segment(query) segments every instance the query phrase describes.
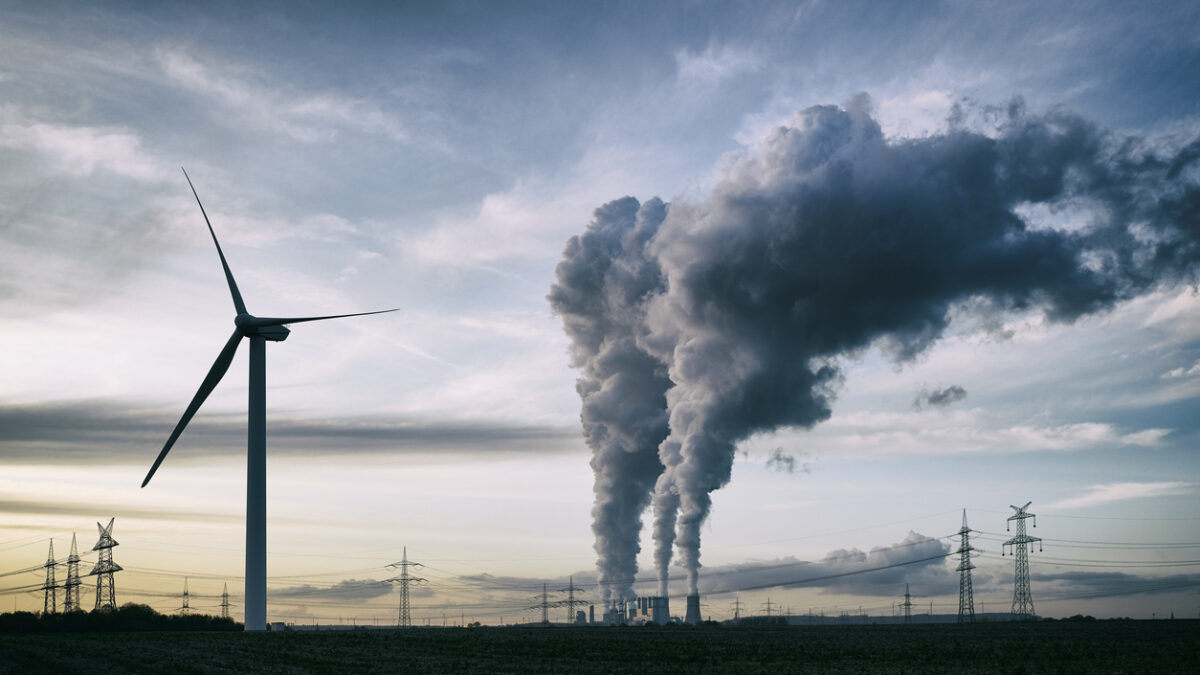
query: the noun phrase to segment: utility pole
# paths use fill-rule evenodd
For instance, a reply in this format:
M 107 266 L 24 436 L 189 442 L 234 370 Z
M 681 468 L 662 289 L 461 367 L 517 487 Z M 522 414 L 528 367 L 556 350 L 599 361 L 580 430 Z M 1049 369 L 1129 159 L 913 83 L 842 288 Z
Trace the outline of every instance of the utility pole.
M 1014 597 L 1011 610 L 1014 619 L 1032 619 L 1036 617 L 1032 598 L 1029 574 L 1028 545 L 1037 542 L 1041 552 L 1041 539 L 1026 535 L 1025 519 L 1033 518 L 1033 527 L 1036 527 L 1036 516 L 1026 510 L 1032 502 L 1027 502 L 1023 507 L 1009 506 L 1016 512 L 1007 519 L 1006 531 L 1015 519 L 1017 526 L 1016 535 L 1002 544 L 1002 557 L 1004 553 L 1004 546 L 1012 546 L 1015 553 L 1015 570 Z
M 411 584 L 418 584 L 425 583 L 427 579 L 411 576 L 408 568 L 422 567 L 420 563 L 407 561 L 406 546 L 402 550 L 402 561 L 387 566 L 391 568 L 399 568 L 401 572 L 399 577 L 390 579 L 386 581 L 400 584 L 400 604 L 398 612 L 398 628 L 411 628 L 410 601 L 409 589 Z
M 912 604 L 909 589 L 909 584 L 906 582 L 905 599 L 901 606 L 903 610 L 904 623 L 911 623 L 911 612 Z
M 43 587 L 44 593 L 44 604 L 43 615 L 53 614 L 57 612 L 57 589 L 59 586 L 56 581 L 55 574 L 55 569 L 57 565 L 54 555 L 53 542 L 51 538 L 49 548 L 48 559 L 44 566 L 46 570 L 46 575 Z
M 969 544 L 969 535 L 971 531 L 968 526 L 964 507 L 963 512 L 962 526 L 958 534 L 960 538 L 960 547 L 956 553 L 960 556 L 960 565 L 956 568 L 960 573 L 959 602 L 957 622 L 975 622 L 975 616 L 973 598 L 973 590 L 971 572 L 975 567 L 970 558 L 971 551 L 977 550 Z

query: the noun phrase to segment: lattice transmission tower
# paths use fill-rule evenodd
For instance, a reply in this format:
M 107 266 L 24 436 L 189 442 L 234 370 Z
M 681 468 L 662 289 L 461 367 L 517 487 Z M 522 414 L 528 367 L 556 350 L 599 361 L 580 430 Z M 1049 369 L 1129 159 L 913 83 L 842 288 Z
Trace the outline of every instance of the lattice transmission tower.
M 64 603 L 64 612 L 81 611 L 80 590 L 81 582 L 79 576 L 79 568 L 80 558 L 78 554 L 76 537 L 73 533 L 70 555 L 67 560 L 67 579 L 64 585 L 65 596 Z
M 968 527 L 966 514 L 964 509 L 961 529 L 958 533 L 960 540 L 960 547 L 956 553 L 960 556 L 960 564 L 956 569 L 960 574 L 958 618 L 959 623 L 975 621 L 975 617 L 971 571 L 975 566 L 971 561 L 971 552 L 978 550 L 970 545 L 969 536 L 972 530 Z
M 543 584 L 543 590 L 540 596 L 534 596 L 537 603 L 530 608 L 535 609 L 540 608 L 541 612 L 541 625 L 549 625 L 549 610 L 552 604 L 549 599 L 547 584 Z
M 1035 542 L 1039 544 L 1040 553 L 1042 539 L 1026 535 L 1025 519 L 1033 519 L 1033 526 L 1036 527 L 1036 516 L 1026 511 L 1032 502 L 1027 502 L 1023 507 L 1009 506 L 1016 512 L 1007 519 L 1006 531 L 1014 519 L 1017 524 L 1016 535 L 1002 544 L 1002 557 L 1006 546 L 1012 546 L 1015 554 L 1015 571 L 1014 594 L 1011 611 L 1016 619 L 1032 619 L 1036 617 L 1031 593 L 1029 573 L 1028 545 Z
M 911 609 L 913 605 L 911 601 L 911 597 L 908 583 L 906 583 L 905 594 L 905 601 L 900 605 L 903 611 L 904 623 L 911 623 Z
M 185 577 L 181 606 L 178 611 L 182 614 L 188 614 L 190 611 L 190 594 L 188 588 L 188 579 Z
M 221 613 L 221 618 L 229 619 L 229 611 L 230 605 L 227 582 L 224 585 L 220 603 Z
M 97 525 L 100 535 L 98 541 L 92 550 L 99 552 L 99 559 L 89 574 L 97 577 L 95 609 L 116 609 L 116 603 L 114 573 L 121 571 L 122 567 L 113 562 L 111 549 L 119 545 L 111 535 L 115 517 L 110 519 L 108 526 L 102 526 L 97 521 Z
M 406 547 L 404 547 L 401 561 L 387 565 L 400 570 L 400 575 L 387 581 L 400 584 L 400 603 L 398 611 L 398 628 L 411 628 L 410 599 L 410 585 L 425 583 L 427 579 L 411 576 L 409 569 L 424 566 L 418 562 L 408 561 Z
M 51 539 L 49 547 L 48 559 L 44 566 L 46 570 L 46 575 L 43 587 L 44 593 L 44 614 L 53 614 L 57 612 L 57 590 L 59 586 L 56 581 L 55 570 L 58 564 L 54 557 L 53 540 Z
M 558 606 L 567 607 L 568 625 L 573 625 L 577 623 L 577 617 L 575 607 L 589 604 L 587 600 L 575 598 L 575 588 L 573 584 L 573 575 L 569 579 L 569 586 L 558 591 L 568 593 L 568 600 L 560 601 L 553 603 Z

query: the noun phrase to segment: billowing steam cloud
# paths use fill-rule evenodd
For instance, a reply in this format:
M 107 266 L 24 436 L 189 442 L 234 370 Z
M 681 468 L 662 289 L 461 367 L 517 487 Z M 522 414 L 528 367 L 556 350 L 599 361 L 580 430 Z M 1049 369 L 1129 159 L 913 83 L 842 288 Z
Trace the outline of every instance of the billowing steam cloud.
M 729 482 L 736 444 L 757 432 L 788 426 L 810 427 L 829 417 L 840 376 L 838 357 L 876 346 L 901 363 L 926 351 L 947 329 L 952 313 L 973 315 L 987 328 L 1008 311 L 1040 311 L 1051 321 L 1069 322 L 1170 281 L 1195 281 L 1200 248 L 1199 138 L 1174 154 L 1150 151 L 1141 140 L 1109 132 L 1067 111 L 1030 115 L 1018 102 L 1006 108 L 987 132 L 967 129 L 957 114 L 945 133 L 910 140 L 885 140 L 864 95 L 844 107 L 820 106 L 803 110 L 749 151 L 730 158 L 712 195 L 700 203 L 644 204 L 627 197 L 600 208 L 585 233 L 570 240 L 550 297 L 573 339 L 573 363 L 583 371 L 579 389 L 596 478 L 595 524 L 601 579 L 629 579 L 637 550 L 638 520 L 653 482 L 655 562 L 663 591 L 674 545 L 687 572 L 689 593 L 696 592 L 701 526 L 709 513 L 711 492 Z M 646 447 L 657 442 L 657 463 Z
M 665 366 L 636 345 L 644 333 L 644 302 L 665 290 L 658 265 L 647 256 L 646 245 L 664 219 L 666 206 L 656 198 L 640 206 L 634 198 L 624 198 L 597 209 L 586 233 L 570 240 L 549 298 L 555 311 L 561 315 L 572 342 L 572 364 L 583 371 L 576 388 L 582 400 L 583 431 L 593 452 L 594 490 L 593 527 L 603 599 L 632 599 L 642 517 L 662 466 L 658 458 L 658 446 L 667 435 L 666 392 L 670 385 Z

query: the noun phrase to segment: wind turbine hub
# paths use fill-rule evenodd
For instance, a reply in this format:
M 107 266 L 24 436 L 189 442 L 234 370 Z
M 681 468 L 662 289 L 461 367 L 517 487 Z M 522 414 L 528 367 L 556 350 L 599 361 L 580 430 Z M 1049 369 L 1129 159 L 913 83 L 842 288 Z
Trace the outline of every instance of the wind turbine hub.
M 260 337 L 272 341 L 283 341 L 289 336 L 290 330 L 277 319 L 259 318 L 244 312 L 238 314 L 235 318 L 235 324 L 238 328 L 241 335 L 245 337 Z

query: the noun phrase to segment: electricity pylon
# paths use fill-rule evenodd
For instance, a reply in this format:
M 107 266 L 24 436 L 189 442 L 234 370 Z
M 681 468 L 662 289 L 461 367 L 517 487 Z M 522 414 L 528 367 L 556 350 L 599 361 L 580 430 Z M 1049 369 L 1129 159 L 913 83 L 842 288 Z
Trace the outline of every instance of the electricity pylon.
M 1015 553 L 1015 570 L 1014 597 L 1011 610 L 1014 618 L 1031 619 L 1036 617 L 1031 593 L 1029 573 L 1028 544 L 1037 542 L 1041 551 L 1041 539 L 1026 535 L 1025 519 L 1033 518 L 1033 527 L 1036 527 L 1036 516 L 1026 511 L 1032 502 L 1027 502 L 1023 507 L 1009 506 L 1016 512 L 1006 520 L 1010 525 L 1015 520 L 1017 524 L 1017 534 L 1002 545 L 1002 557 L 1004 553 L 1004 546 L 1012 546 Z
M 552 603 L 550 603 L 547 588 L 547 584 L 543 584 L 543 590 L 540 596 L 534 596 L 537 603 L 530 608 L 533 609 L 541 608 L 541 625 L 549 625 L 549 609 Z
M 53 614 L 57 612 L 57 589 L 59 586 L 56 581 L 55 574 L 55 570 L 57 563 L 54 556 L 53 541 L 51 538 L 49 548 L 48 559 L 44 566 L 46 570 L 46 575 L 43 587 L 44 593 L 44 614 Z
M 741 610 L 744 604 L 740 602 L 740 596 L 735 595 L 735 601 L 730 605 L 734 611 L 734 618 L 733 620 L 735 625 L 739 624 Z
M 410 601 L 409 589 L 412 584 L 426 583 L 426 579 L 413 576 L 409 574 L 409 568 L 421 567 L 421 563 L 407 561 L 406 545 L 403 549 L 401 561 L 388 565 L 388 567 L 400 569 L 400 576 L 386 581 L 400 584 L 401 595 L 398 613 L 398 628 L 411 628 Z
M 80 592 L 79 566 L 80 560 L 78 553 L 76 536 L 73 534 L 70 554 L 67 560 L 68 575 L 64 587 L 65 593 L 64 612 L 81 611 Z
M 227 585 L 227 581 L 224 586 L 220 604 L 221 610 L 221 618 L 229 619 L 229 609 L 230 605 Z
M 905 597 L 905 601 L 901 604 L 902 610 L 903 608 L 904 623 L 911 623 L 911 610 L 912 606 L 911 597 L 909 590 L 909 584 L 906 582 Z
M 188 588 L 188 581 L 186 576 L 182 596 L 182 603 L 179 610 L 181 614 L 188 614 L 190 611 L 190 596 Z
M 960 565 L 956 568 L 960 573 L 958 620 L 959 623 L 975 621 L 975 616 L 973 600 L 973 591 L 971 571 L 976 566 L 971 562 L 970 553 L 976 549 L 969 544 L 969 535 L 971 531 L 968 526 L 965 509 L 963 509 L 962 527 L 958 533 L 960 540 L 960 547 L 956 553 L 960 556 Z
M 578 599 L 575 598 L 575 588 L 573 582 L 573 575 L 569 579 L 569 583 L 568 587 L 560 589 L 556 592 L 564 592 L 568 593 L 568 599 L 553 603 L 555 606 L 566 607 L 568 614 L 568 625 L 575 625 L 577 622 L 577 617 L 575 607 L 589 604 L 588 600 Z
M 96 523 L 101 536 L 92 551 L 99 551 L 99 560 L 89 574 L 97 576 L 97 584 L 95 605 L 94 609 L 116 609 L 115 586 L 113 574 L 124 569 L 112 561 L 112 548 L 119 545 L 112 536 L 114 516 L 106 527 Z

